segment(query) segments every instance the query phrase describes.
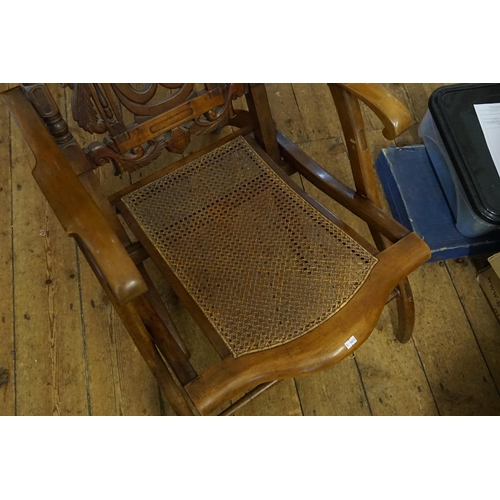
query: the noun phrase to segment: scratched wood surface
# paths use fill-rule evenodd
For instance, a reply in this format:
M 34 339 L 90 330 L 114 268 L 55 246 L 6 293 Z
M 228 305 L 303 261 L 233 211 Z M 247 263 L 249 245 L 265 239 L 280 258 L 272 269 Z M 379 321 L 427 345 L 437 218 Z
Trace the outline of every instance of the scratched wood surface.
M 12 238 L 12 226 L 11 222 L 12 212 L 11 175 L 10 120 L 8 112 L 4 107 L 0 107 L 0 227 L 0 369 L 0 415 L 12 415 L 16 414 L 15 403 L 15 354 L 14 350 L 15 342 L 13 305 Z M 8 84 L 0 84 L 0 91 L 7 90 Z
M 172 411 L 106 298 L 73 241 L 65 237 L 30 174 L 34 159 L 4 108 L 0 108 L 0 415 L 171 415 Z M 237 412 L 243 415 L 500 415 L 500 327 L 475 279 L 480 264 L 478 258 L 425 265 L 410 276 L 415 296 L 417 316 L 414 339 L 403 346 L 394 340 L 395 304 L 387 306 L 370 339 L 354 354 L 340 364 L 320 373 L 281 382 Z M 340 127 L 326 86 L 318 84 L 267 84 L 270 102 L 278 127 L 328 170 L 349 184 L 351 177 Z M 428 95 L 440 84 L 386 84 L 410 108 L 415 124 L 394 142 L 382 138 L 380 121 L 368 109 L 362 108 L 373 156 L 383 147 L 420 143 L 417 127 L 427 108 Z M 164 301 L 192 353 L 192 363 L 201 370 L 212 363 L 217 356 L 170 288 L 161 284 L 160 275 L 148 264 Z M 109 193 L 177 158 L 175 154 L 169 154 L 141 172 L 114 177 L 107 168 L 100 175 Z M 326 206 L 335 211 L 365 236 L 370 237 L 365 225 L 297 176 L 296 181 Z M 69 92 L 51 85 L 64 116 L 69 114 Z M 184 155 L 211 139 L 195 138 Z M 78 138 L 83 137 L 69 117 L 70 128 Z

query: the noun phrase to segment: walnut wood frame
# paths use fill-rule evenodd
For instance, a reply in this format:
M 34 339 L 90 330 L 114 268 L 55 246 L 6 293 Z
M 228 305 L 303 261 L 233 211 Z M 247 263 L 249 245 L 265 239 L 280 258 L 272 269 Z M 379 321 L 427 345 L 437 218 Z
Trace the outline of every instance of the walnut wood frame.
M 140 145 L 157 139 L 160 133 L 180 129 L 182 116 L 196 122 L 196 116 L 209 116 L 198 123 L 210 130 L 228 122 L 240 129 L 223 139 L 106 198 L 93 171 L 98 167 L 88 149 L 82 150 L 71 134 L 47 88 L 41 84 L 27 84 L 4 92 L 1 96 L 34 153 L 36 164 L 32 173 L 67 234 L 74 237 L 177 415 L 210 414 L 230 399 L 241 398 L 221 413 L 230 414 L 282 378 L 300 376 L 320 370 L 340 361 L 353 351 L 344 344 L 355 332 L 358 349 L 372 332 L 388 299 L 397 296 L 400 319 L 398 338 L 402 342 L 410 339 L 414 317 L 413 302 L 406 276 L 430 257 L 430 251 L 425 243 L 381 210 L 359 104 L 360 100 L 369 106 L 383 122 L 385 137 L 394 138 L 410 125 L 411 117 L 403 105 L 379 86 L 367 84 L 329 84 L 341 120 L 355 181 L 355 190 L 341 183 L 322 168 L 274 127 L 264 84 L 220 86 L 206 83 L 205 92 L 194 97 L 186 89 L 187 101 L 176 101 L 157 114 L 151 113 L 127 131 L 116 119 L 118 111 L 108 86 L 87 87 L 88 92 L 102 92 L 113 111 L 107 115 L 106 127 L 114 138 L 120 137 L 119 145 L 111 148 L 118 156 L 135 149 L 135 160 L 149 153 Z M 273 349 L 234 358 L 193 303 L 155 253 L 120 202 L 124 195 L 232 139 L 238 135 L 248 136 L 258 154 L 300 194 L 378 258 L 378 262 L 357 294 L 334 316 L 306 335 Z M 189 361 L 189 355 L 142 262 L 151 257 L 161 269 L 202 328 L 222 360 L 199 375 Z M 374 239 L 376 248 L 293 184 L 285 175 L 285 171 L 297 171 L 325 193 L 368 223 Z M 233 111 L 231 100 L 246 93 L 249 112 Z M 120 211 L 140 242 L 132 244 L 115 211 Z M 214 101 L 219 107 L 212 112 Z M 100 96 L 93 94 L 95 104 Z

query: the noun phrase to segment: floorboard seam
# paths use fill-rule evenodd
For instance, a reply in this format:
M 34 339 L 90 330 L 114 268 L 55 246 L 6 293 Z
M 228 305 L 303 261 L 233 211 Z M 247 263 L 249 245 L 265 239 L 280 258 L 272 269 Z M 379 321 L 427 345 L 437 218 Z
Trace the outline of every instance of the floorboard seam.
M 10 173 L 11 197 L 11 265 L 12 287 L 12 332 L 13 338 L 14 372 L 13 376 L 14 384 L 14 414 L 18 416 L 17 393 L 17 354 L 16 331 L 15 284 L 14 248 L 14 209 L 13 194 L 12 171 L 13 167 L 12 162 L 13 158 L 12 153 L 12 117 L 9 113 L 9 141 Z
M 353 353 L 353 360 L 357 370 L 361 385 L 368 407 L 371 416 L 374 416 L 370 403 L 366 389 L 364 385 L 363 379 L 360 368 L 357 362 L 355 355 L 355 353 Z
M 431 394 L 437 411 L 439 416 L 441 416 L 442 415 L 438 405 L 428 377 L 422 360 L 419 353 L 417 346 L 414 339 L 413 335 L 412 333 L 411 340 L 413 344 L 420 364 L 426 380 Z
M 294 100 L 298 111 L 302 120 L 302 122 L 305 126 L 304 118 L 298 102 L 297 99 L 293 85 L 290 85 L 291 89 Z M 306 129 L 306 127 L 304 127 L 304 133 L 307 135 L 308 139 L 307 141 L 303 141 L 302 143 L 311 141 L 309 137 L 309 135 Z M 297 141 L 296 144 L 299 144 Z
M 81 333 L 82 335 L 83 358 L 85 369 L 85 374 L 86 394 L 88 415 L 92 417 L 92 405 L 90 389 L 89 362 L 88 364 L 86 330 L 84 314 L 83 297 L 81 272 L 80 257 L 78 250 L 78 246 L 75 240 L 74 244 L 75 246 L 75 258 L 77 270 L 77 276 L 78 292 L 80 308 Z M 67 122 L 68 112 L 68 90 L 64 89 L 64 118 Z
M 89 363 L 88 360 L 87 347 L 86 330 L 84 312 L 83 295 L 81 275 L 81 271 L 80 258 L 76 241 L 75 244 L 75 249 L 76 259 L 78 278 L 78 288 L 80 308 L 81 327 L 83 350 L 83 356 L 85 368 L 85 374 L 87 398 L 87 403 L 89 417 L 93 415 L 92 408 L 92 404 L 90 388 Z
M 161 416 L 166 416 L 164 401 L 163 401 L 161 389 L 159 384 L 157 384 L 158 390 L 159 405 L 160 413 Z
M 305 416 L 304 409 L 303 411 L 303 406 L 301 400 L 299 390 L 297 384 L 296 378 L 293 379 L 296 392 L 299 403 L 299 405 L 301 410 L 302 416 Z

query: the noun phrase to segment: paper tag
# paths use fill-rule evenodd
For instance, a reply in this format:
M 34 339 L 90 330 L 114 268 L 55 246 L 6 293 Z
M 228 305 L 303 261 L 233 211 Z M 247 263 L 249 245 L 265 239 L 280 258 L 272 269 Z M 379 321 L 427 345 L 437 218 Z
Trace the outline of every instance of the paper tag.
M 352 336 L 343 344 L 348 348 L 346 349 L 350 349 L 356 342 L 357 344 L 357 339 L 353 336 Z
M 488 103 L 486 104 L 473 104 L 486 141 L 489 151 L 495 166 L 500 176 L 500 103 Z

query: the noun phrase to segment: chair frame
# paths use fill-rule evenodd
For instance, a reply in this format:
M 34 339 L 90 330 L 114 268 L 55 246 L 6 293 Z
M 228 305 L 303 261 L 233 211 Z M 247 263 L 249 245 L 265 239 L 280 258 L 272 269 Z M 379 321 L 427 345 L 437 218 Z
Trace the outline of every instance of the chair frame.
M 368 84 L 328 84 L 339 115 L 354 178 L 355 190 L 340 182 L 308 156 L 274 126 L 264 84 L 233 84 L 221 93 L 216 85 L 207 87 L 208 92 L 190 104 L 183 102 L 152 119 L 156 125 L 156 136 L 142 123 L 129 130 L 118 127 L 113 132 L 124 140 L 116 149 L 118 154 L 156 137 L 166 129 L 175 130 L 180 112 L 190 108 L 193 113 L 207 113 L 215 102 L 227 113 L 228 123 L 240 129 L 209 146 L 160 170 L 107 198 L 104 194 L 95 174 L 103 146 L 91 144 L 85 153 L 70 132 L 47 88 L 42 84 L 25 84 L 0 94 L 33 151 L 36 161 L 32 173 L 67 234 L 75 239 L 172 407 L 178 415 L 211 414 L 229 400 L 239 399 L 219 414 L 231 414 L 280 379 L 312 373 L 339 362 L 354 350 L 346 347 L 346 342 L 355 331 L 358 349 L 372 332 L 388 299 L 397 299 L 399 323 L 396 335 L 399 341 L 406 342 L 411 336 L 415 317 L 413 300 L 407 275 L 430 258 L 428 246 L 416 235 L 381 210 L 372 161 L 365 134 L 360 102 L 364 102 L 384 124 L 383 135 L 392 140 L 411 125 L 411 115 L 401 103 L 380 86 Z M 190 363 L 189 354 L 145 268 L 144 261 L 150 256 L 161 269 L 161 262 L 145 240 L 120 201 L 123 196 L 229 141 L 239 135 L 245 136 L 257 152 L 275 171 L 310 203 L 380 260 L 357 294 L 336 314 L 309 333 L 278 347 L 234 358 L 220 337 L 211 333 L 207 320 L 196 312 L 190 297 L 175 285 L 176 277 L 165 270 L 168 280 L 197 321 L 221 357 L 220 361 L 199 375 Z M 297 171 L 319 189 L 366 222 L 375 243 L 375 247 L 297 187 L 286 175 Z M 181 132 L 171 133 L 170 151 L 181 150 L 189 139 Z M 249 111 L 233 111 L 231 100 L 245 94 Z M 118 211 L 139 238 L 139 242 L 132 243 L 118 217 Z M 98 160 L 94 165 L 89 160 L 89 150 Z

